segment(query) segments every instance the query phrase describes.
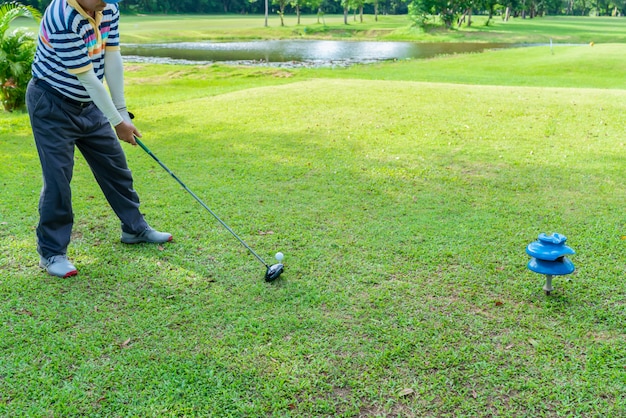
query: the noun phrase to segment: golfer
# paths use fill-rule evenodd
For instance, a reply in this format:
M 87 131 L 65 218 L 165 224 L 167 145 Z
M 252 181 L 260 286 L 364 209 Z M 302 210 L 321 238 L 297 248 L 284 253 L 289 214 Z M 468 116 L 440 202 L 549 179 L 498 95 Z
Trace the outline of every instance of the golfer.
M 141 243 L 163 243 L 172 240 L 172 234 L 155 231 L 148 225 L 139 209 L 139 198 L 133 187 L 133 179 L 119 140 L 135 145 L 135 136 L 142 137 L 131 121 L 125 104 L 123 80 L 123 65 L 120 51 L 118 25 L 119 15 L 118 0 L 52 0 L 43 15 L 32 72 L 33 77 L 27 88 L 26 101 L 33 133 L 42 168 L 43 182 L 39 203 L 39 221 L 36 231 L 40 266 L 53 276 L 70 277 L 79 272 L 66 256 L 73 224 L 73 215 L 70 184 L 73 172 L 75 146 L 79 149 L 90 167 L 110 206 L 121 221 L 121 242 L 130 244 Z M 103 83 L 104 78 L 108 86 L 108 92 Z

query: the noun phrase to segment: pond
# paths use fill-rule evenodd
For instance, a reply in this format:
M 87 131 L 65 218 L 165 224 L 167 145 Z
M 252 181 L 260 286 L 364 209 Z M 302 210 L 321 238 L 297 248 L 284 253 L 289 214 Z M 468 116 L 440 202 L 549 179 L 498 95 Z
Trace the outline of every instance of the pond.
M 347 66 L 358 63 L 370 63 L 388 60 L 400 60 L 420 58 L 428 58 L 440 55 L 479 52 L 489 49 L 509 48 L 517 45 L 501 43 L 423 43 L 401 42 L 357 41 L 314 40 L 271 40 L 269 41 L 223 42 L 194 42 L 151 44 L 124 44 L 122 50 L 126 60 L 159 63 L 183 63 L 193 64 L 217 62 L 285 67 L 302 66 L 324 67 Z

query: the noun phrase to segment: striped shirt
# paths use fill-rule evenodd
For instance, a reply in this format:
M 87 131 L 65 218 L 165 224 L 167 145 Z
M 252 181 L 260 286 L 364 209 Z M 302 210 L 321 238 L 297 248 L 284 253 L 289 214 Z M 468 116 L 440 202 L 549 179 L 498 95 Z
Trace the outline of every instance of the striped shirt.
M 119 10 L 117 4 L 108 4 L 102 12 L 96 12 L 95 19 L 90 17 L 83 9 L 76 0 L 52 0 L 45 12 L 41 22 L 36 53 L 32 68 L 32 74 L 34 78 L 43 79 L 64 95 L 72 99 L 85 102 L 91 100 L 90 96 L 75 75 L 93 69 L 100 80 L 104 79 L 104 57 L 105 51 L 119 49 Z

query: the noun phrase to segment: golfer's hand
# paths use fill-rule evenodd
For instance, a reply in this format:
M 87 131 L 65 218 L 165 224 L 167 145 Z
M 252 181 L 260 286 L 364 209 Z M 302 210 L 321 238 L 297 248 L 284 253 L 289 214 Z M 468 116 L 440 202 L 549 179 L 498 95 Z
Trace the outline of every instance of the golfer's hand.
M 133 145 L 137 145 L 135 140 L 135 136 L 141 138 L 142 136 L 137 129 L 131 122 L 124 121 L 114 127 L 117 135 L 119 139 L 125 142 L 129 143 Z

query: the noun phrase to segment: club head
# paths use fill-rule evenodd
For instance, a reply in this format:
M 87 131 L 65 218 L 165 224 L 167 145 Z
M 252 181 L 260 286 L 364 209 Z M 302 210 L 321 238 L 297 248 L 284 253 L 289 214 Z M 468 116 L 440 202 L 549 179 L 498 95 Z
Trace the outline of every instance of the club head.
M 282 273 L 284 271 L 284 267 L 283 264 L 278 263 L 280 264 L 275 264 L 267 268 L 267 270 L 265 276 L 265 281 L 269 282 L 273 281 L 279 277 Z

